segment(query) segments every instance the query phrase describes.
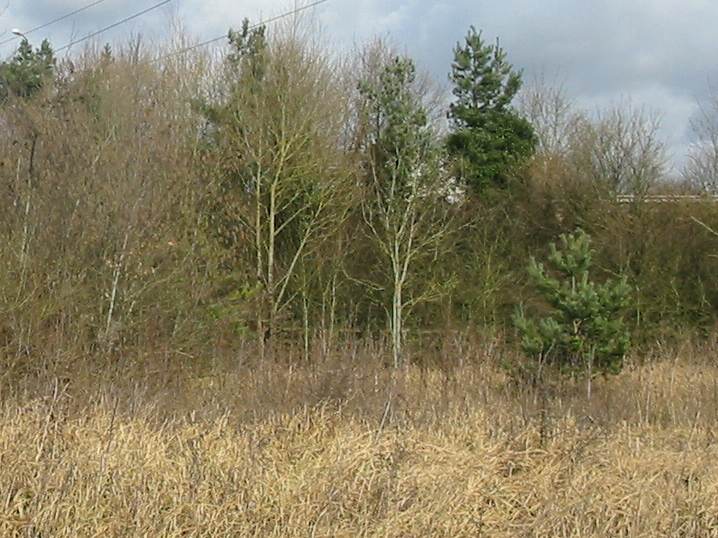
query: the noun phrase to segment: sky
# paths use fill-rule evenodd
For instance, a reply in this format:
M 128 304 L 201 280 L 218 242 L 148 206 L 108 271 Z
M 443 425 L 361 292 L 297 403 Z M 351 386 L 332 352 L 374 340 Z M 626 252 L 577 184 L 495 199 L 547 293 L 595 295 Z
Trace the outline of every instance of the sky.
M 419 67 L 430 72 L 439 82 L 446 83 L 454 45 L 463 38 L 470 24 L 481 30 L 488 41 L 498 38 L 514 66 L 523 70 L 526 81 L 539 76 L 560 82 L 576 105 L 591 113 L 603 107 L 629 102 L 661 117 L 661 135 L 666 144 L 674 169 L 679 169 L 691 140 L 690 121 L 698 112 L 699 103 L 710 95 L 712 86 L 718 92 L 718 69 L 715 24 L 718 19 L 718 3 L 714 0 L 461 0 L 441 1 L 419 0 L 330 0 L 312 10 L 334 47 L 349 48 L 376 35 L 383 36 L 415 59 Z M 255 21 L 294 9 L 295 0 L 172 0 L 163 7 L 97 37 L 103 42 L 125 39 L 133 33 L 160 40 L 170 26 L 169 20 L 180 20 L 191 34 L 202 40 L 224 34 L 230 26 L 238 26 L 245 16 Z M 29 35 L 31 42 L 38 43 L 47 36 L 56 48 L 160 2 L 156 0 L 103 0 L 92 8 Z M 94 0 L 1 0 L 0 42 L 11 39 L 13 27 L 26 31 L 89 4 Z M 11 41 L 0 46 L 0 54 L 9 58 L 17 42 Z M 310 0 L 296 0 L 299 5 Z

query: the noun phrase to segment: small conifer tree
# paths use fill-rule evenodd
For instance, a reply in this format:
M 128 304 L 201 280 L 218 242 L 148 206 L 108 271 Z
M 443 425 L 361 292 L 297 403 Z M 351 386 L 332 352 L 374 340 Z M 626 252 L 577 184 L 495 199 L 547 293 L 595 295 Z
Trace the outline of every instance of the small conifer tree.
M 594 373 L 615 374 L 621 370 L 624 357 L 630 346 L 629 333 L 621 314 L 628 305 L 630 289 L 625 278 L 610 279 L 601 284 L 588 279 L 594 253 L 590 244 L 590 238 L 582 229 L 572 234 L 562 235 L 560 249 L 554 244 L 550 245 L 549 269 L 532 258 L 529 267 L 529 274 L 538 292 L 551 308 L 551 312 L 543 318 L 528 319 L 521 308 L 513 319 L 522 339 L 522 349 L 530 356 L 556 364 L 563 370 L 573 373 L 588 372 L 590 394 L 590 380 Z
M 53 50 L 48 40 L 43 40 L 40 47 L 34 50 L 25 37 L 20 43 L 16 53 L 11 60 L 0 63 L 0 101 L 4 102 L 11 96 L 23 98 L 28 98 L 36 93 L 51 80 L 55 70 L 55 59 Z

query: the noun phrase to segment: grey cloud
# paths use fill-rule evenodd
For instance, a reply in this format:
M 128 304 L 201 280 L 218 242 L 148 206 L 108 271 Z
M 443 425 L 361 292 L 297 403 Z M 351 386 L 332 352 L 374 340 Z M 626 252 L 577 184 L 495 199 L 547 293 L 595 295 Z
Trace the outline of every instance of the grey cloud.
M 315 10 L 334 42 L 349 46 L 376 34 L 387 35 L 410 54 L 441 83 L 446 81 L 453 48 L 471 24 L 483 30 L 487 40 L 499 37 L 513 64 L 524 70 L 528 78 L 541 72 L 560 73 L 568 92 L 585 107 L 590 108 L 630 97 L 635 104 L 663 112 L 663 136 L 675 152 L 680 153 L 686 144 L 689 118 L 695 112 L 697 100 L 707 94 L 709 81 L 718 80 L 718 65 L 714 60 L 714 24 L 718 17 L 718 3 L 707 0 L 593 0 L 589 3 L 570 0 L 505 0 L 501 2 L 478 2 L 474 0 L 331 0 Z M 292 0 L 185 0 L 176 8 L 190 31 L 203 38 L 221 35 L 231 26 L 237 26 L 245 16 L 255 20 L 293 8 Z M 48 31 L 47 35 L 57 42 L 67 39 L 73 31 L 80 35 L 153 4 L 153 0 L 135 0 L 123 2 L 108 1 Z M 90 0 L 43 0 L 28 2 L 14 1 L 0 22 L 0 29 L 16 26 L 27 28 L 87 4 Z M 107 38 L 125 35 L 131 31 L 147 31 L 165 26 L 167 15 L 165 10 L 122 28 Z
M 58 47 L 87 35 L 125 17 L 152 5 L 156 0 L 135 0 L 124 2 L 108 0 L 87 9 L 76 15 L 31 33 L 28 37 L 34 43 L 46 38 Z M 65 15 L 90 4 L 92 0 L 38 0 L 31 2 L 11 0 L 8 8 L 0 19 L 0 31 L 9 34 L 9 29 L 16 28 L 26 31 Z M 166 8 L 158 10 L 97 37 L 101 41 L 110 41 L 127 36 L 130 32 L 139 33 L 154 34 L 156 29 L 166 17 L 168 12 Z M 0 53 L 7 55 L 11 53 L 13 45 L 9 44 L 0 49 Z
M 414 1 L 402 3 L 409 12 L 390 29 L 396 40 L 405 44 L 408 50 L 441 80 L 445 80 L 451 58 L 451 49 L 471 24 L 483 30 L 486 38 L 492 40 L 499 36 L 514 65 L 525 70 L 527 78 L 540 73 L 560 73 L 568 92 L 587 109 L 618 103 L 629 97 L 635 105 L 659 112 L 662 118 L 662 135 L 674 156 L 674 164 L 679 165 L 686 145 L 689 119 L 694 112 L 697 100 L 706 94 L 709 81 L 718 78 L 718 66 L 714 60 L 714 23 L 718 18 L 718 3 L 699 0 L 678 1 L 674 0 L 609 0 L 586 2 L 571 0 L 480 2 L 460 0 L 451 2 Z M 346 20 L 343 31 L 352 23 Z

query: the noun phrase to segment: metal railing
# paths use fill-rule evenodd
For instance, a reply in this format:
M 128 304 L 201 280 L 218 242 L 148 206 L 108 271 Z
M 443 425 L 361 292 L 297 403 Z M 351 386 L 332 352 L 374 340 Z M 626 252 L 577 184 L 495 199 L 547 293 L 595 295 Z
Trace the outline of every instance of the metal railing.
M 678 203 L 682 202 L 689 203 L 714 203 L 718 202 L 718 195 L 711 195 L 707 194 L 703 195 L 665 194 L 639 196 L 630 194 L 625 194 L 616 196 L 617 203 L 628 204 L 637 202 L 650 203 Z

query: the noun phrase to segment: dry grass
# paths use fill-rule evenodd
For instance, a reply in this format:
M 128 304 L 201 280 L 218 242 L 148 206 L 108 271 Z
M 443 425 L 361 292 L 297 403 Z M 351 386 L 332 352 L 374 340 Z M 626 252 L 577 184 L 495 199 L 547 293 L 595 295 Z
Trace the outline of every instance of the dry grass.
M 180 368 L 168 355 L 163 363 L 79 368 L 4 384 L 0 414 L 0 536 L 45 537 L 124 536 L 393 537 L 718 536 L 718 449 L 714 437 L 718 407 L 718 369 L 710 360 L 714 350 L 665 352 L 662 360 L 632 367 L 617 378 L 597 383 L 591 402 L 586 401 L 582 385 L 567 384 L 540 392 L 511 386 L 495 363 L 494 351 L 462 348 L 466 363 L 428 369 L 412 367 L 393 376 L 383 368 L 375 350 L 359 347 L 312 364 L 290 368 L 278 362 L 239 366 L 237 361 L 212 364 L 200 372 Z

